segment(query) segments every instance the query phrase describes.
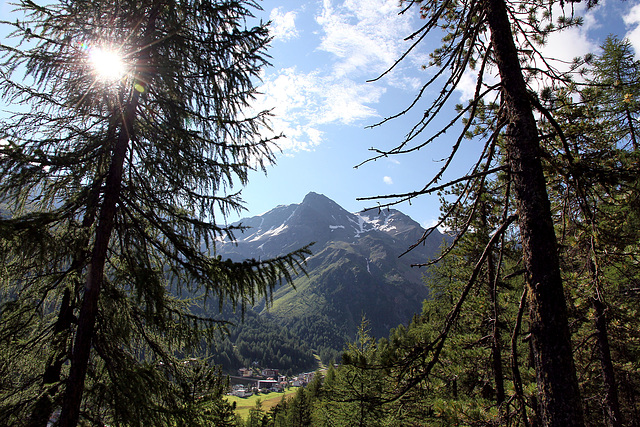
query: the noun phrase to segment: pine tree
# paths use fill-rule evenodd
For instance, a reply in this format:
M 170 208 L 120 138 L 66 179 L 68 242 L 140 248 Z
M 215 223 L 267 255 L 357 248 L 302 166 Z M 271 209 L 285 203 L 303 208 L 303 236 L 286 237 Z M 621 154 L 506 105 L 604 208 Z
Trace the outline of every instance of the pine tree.
M 3 384 L 1 416 L 9 425 L 22 419 L 45 425 L 52 412 L 62 408 L 60 425 L 75 426 L 81 417 L 92 423 L 160 424 L 189 415 L 180 409 L 186 403 L 170 391 L 184 374 L 177 356 L 213 337 L 220 322 L 208 315 L 194 315 L 194 305 L 216 309 L 226 301 L 240 308 L 270 294 L 274 286 L 300 268 L 306 249 L 271 260 L 232 262 L 215 256 L 215 239 L 232 236 L 237 227 L 226 226 L 225 217 L 243 206 L 235 187 L 246 184 L 249 171 L 272 163 L 274 137 L 260 137 L 268 127 L 268 112 L 252 112 L 250 106 L 260 71 L 267 63 L 268 32 L 265 24 L 250 25 L 253 0 L 105 2 L 88 0 L 56 3 L 45 7 L 27 0 L 18 2 L 19 19 L 1 24 L 11 27 L 13 44 L 2 44 L 0 92 L 5 102 L 11 103 L 14 114 L 0 124 L 0 199 L 4 205 L 0 226 L 0 257 L 2 261 L 2 304 L 0 339 L 3 369 L 11 373 L 12 382 Z M 114 51 L 110 65 L 115 69 L 118 55 L 124 64 L 122 74 L 105 77 L 92 64 L 106 51 Z
M 595 58 L 585 74 L 587 86 L 559 92 L 543 91 L 548 121 L 542 123 L 551 140 L 548 145 L 550 162 L 548 173 L 551 191 L 556 207 L 563 247 L 563 272 L 572 292 L 579 344 L 577 353 L 585 392 L 585 407 L 592 422 L 616 426 L 625 424 L 624 418 L 635 419 L 634 408 L 624 408 L 631 413 L 623 417 L 618 390 L 631 391 L 635 385 L 620 387 L 615 377 L 629 379 L 628 368 L 634 356 L 616 350 L 621 347 L 632 349 L 638 337 L 611 326 L 633 322 L 628 315 L 636 310 L 634 300 L 623 295 L 638 271 L 629 258 L 637 254 L 638 170 L 637 166 L 638 150 L 634 135 L 639 113 L 636 100 L 640 93 L 640 62 L 633 61 L 630 43 L 611 37 L 603 44 L 603 53 Z M 597 350 L 592 354 L 583 343 L 591 341 Z M 602 395 L 595 405 L 589 395 Z M 615 271 L 625 271 L 622 276 Z
M 323 396 L 326 403 L 317 405 L 319 425 L 352 426 L 378 426 L 385 425 L 386 410 L 382 405 L 382 394 L 387 384 L 387 375 L 380 369 L 379 348 L 375 338 L 371 336 L 367 320 L 363 319 L 358 331 L 355 342 L 349 344 L 347 349 L 343 355 L 342 366 L 327 373 Z
M 637 97 L 640 91 L 639 61 L 634 60 L 633 48 L 628 40 L 620 40 L 616 37 L 608 37 L 602 47 L 603 53 L 594 59 L 592 71 L 593 75 L 590 80 L 590 87 L 585 94 L 587 98 L 598 99 L 600 106 L 598 110 L 599 119 L 606 122 L 607 132 L 612 139 L 616 140 L 620 148 L 637 151 L 640 147 L 638 123 L 638 115 L 640 111 L 640 102 Z
M 302 386 L 296 392 L 293 398 L 290 400 L 287 412 L 287 425 L 293 427 L 307 427 L 311 426 L 311 409 L 310 400 L 308 394 Z
M 512 212 L 509 201 L 509 180 L 503 176 L 495 182 L 484 181 L 475 186 L 457 185 L 442 194 L 442 211 L 447 212 L 446 225 L 452 234 L 461 236 L 438 264 L 431 267 L 426 278 L 431 296 L 423 305 L 423 310 L 407 327 L 401 326 L 393 330 L 380 355 L 381 365 L 386 368 L 388 385 L 381 393 L 388 413 L 402 414 L 397 422 L 411 425 L 454 424 L 471 425 L 508 425 L 521 423 L 527 425 L 534 416 L 532 412 L 531 377 L 525 378 L 527 389 L 525 394 L 521 372 L 525 371 L 527 346 L 519 343 L 522 329 L 517 326 L 519 301 L 523 292 L 518 236 L 513 233 L 500 233 L 498 228 Z M 470 204 L 450 204 L 446 198 L 464 195 Z M 438 355 L 432 358 L 425 349 Z M 406 391 L 399 395 L 397 389 Z
M 604 52 L 583 68 L 586 85 L 568 85 L 563 91 L 542 90 L 542 104 L 533 94 L 531 101 L 543 117 L 537 124 L 544 138 L 545 177 L 553 211 L 554 223 L 561 247 L 561 272 L 567 291 L 575 360 L 579 376 L 585 420 L 588 425 L 636 425 L 638 420 L 637 319 L 631 318 L 638 313 L 637 283 L 638 273 L 638 153 L 630 138 L 637 113 L 633 103 L 639 94 L 633 83 L 640 75 L 638 62 L 610 53 L 619 51 L 621 42 L 611 38 L 605 45 Z M 373 369 L 384 370 L 388 380 L 376 397 L 384 406 L 383 412 L 397 414 L 396 425 L 541 425 L 543 416 L 537 403 L 532 342 L 529 338 L 530 320 L 525 309 L 527 292 L 521 261 L 519 233 L 505 232 L 504 225 L 512 213 L 509 171 L 487 161 L 481 168 L 498 172 L 496 181 L 483 174 L 442 187 L 443 224 L 455 237 L 455 244 L 428 274 L 432 298 L 424 303 L 423 312 L 407 327 L 401 326 L 392 331 L 388 341 L 380 340 L 377 356 L 347 367 L 364 376 Z M 488 127 L 494 133 L 492 115 L 497 105 L 478 103 L 474 129 L 467 132 L 470 137 L 485 133 Z M 627 103 L 631 121 L 612 120 L 607 112 L 624 110 L 618 103 Z M 612 81 L 602 69 L 624 69 L 625 83 Z M 504 148 L 502 137 L 496 138 L 496 159 Z M 611 90 L 622 91 L 629 96 L 609 96 Z
M 528 301 L 531 339 L 536 369 L 540 411 L 544 425 L 557 426 L 584 425 L 578 383 L 573 359 L 567 309 L 560 269 L 557 244 L 541 156 L 542 152 L 529 83 L 541 73 L 563 84 L 570 82 L 570 76 L 557 73 L 539 53 L 539 45 L 544 43 L 551 32 L 580 22 L 562 13 L 555 23 L 551 11 L 556 2 L 552 0 L 527 4 L 503 0 L 462 0 L 458 1 L 406 1 L 402 13 L 416 11 L 425 21 L 424 25 L 408 37 L 413 43 L 396 63 L 400 62 L 420 46 L 429 35 L 444 33 L 441 46 L 433 50 L 428 66 L 435 70 L 406 109 L 378 124 L 401 116 L 415 108 L 421 108 L 424 112 L 402 141 L 392 149 L 376 149 L 375 158 L 411 153 L 423 148 L 460 122 L 462 128 L 452 145 L 451 153 L 429 181 L 413 192 L 364 199 L 391 199 L 384 206 L 405 201 L 446 188 L 457 183 L 477 182 L 489 175 L 507 169 L 515 204 L 524 265 L 528 282 Z M 484 138 L 482 156 L 468 173 L 444 184 L 437 184 L 461 150 L 462 142 L 470 133 Z M 477 77 L 473 99 L 444 124 L 439 120 L 467 71 L 472 71 Z M 495 152 L 498 140 L 502 140 L 504 161 L 496 168 L 482 158 Z M 483 106 L 492 104 L 499 106 L 488 117 L 481 116 L 486 110 Z M 421 104 L 428 93 L 436 93 L 423 109 Z M 436 360 L 439 346 L 426 347 Z M 431 231 L 427 232 L 416 245 L 423 242 Z
M 265 423 L 268 419 L 264 412 L 262 408 L 262 403 L 261 399 L 257 399 L 254 408 L 250 409 L 248 417 L 245 424 L 246 427 L 260 427 L 267 424 Z

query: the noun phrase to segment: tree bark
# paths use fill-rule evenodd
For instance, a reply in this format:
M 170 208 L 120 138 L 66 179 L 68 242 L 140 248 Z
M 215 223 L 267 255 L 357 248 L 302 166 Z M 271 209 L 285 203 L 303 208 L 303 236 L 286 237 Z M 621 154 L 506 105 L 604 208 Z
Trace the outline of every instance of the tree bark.
M 499 323 L 500 311 L 498 300 L 498 284 L 496 268 L 493 255 L 493 245 L 487 257 L 487 269 L 488 291 L 492 309 L 491 354 L 495 387 L 496 399 L 496 403 L 499 409 L 500 418 L 504 412 L 502 406 L 505 400 L 505 394 L 500 337 Z M 480 205 L 481 223 L 488 240 L 489 231 L 487 202 L 483 201 Z M 486 190 L 481 186 L 481 194 Z
M 540 155 L 541 153 L 536 124 L 519 60 L 504 0 L 487 0 L 487 15 L 491 36 L 491 42 L 502 84 L 502 92 L 507 124 L 505 135 L 507 158 L 513 180 L 525 264 L 528 275 L 530 324 L 535 363 L 540 412 L 544 426 L 584 426 L 583 415 L 579 390 L 572 353 L 567 311 L 560 271 L 556 240 Z
M 124 164 L 139 98 L 139 92 L 133 90 L 133 96 L 127 107 L 120 132 L 113 151 L 110 168 L 105 184 L 105 192 L 103 201 L 100 211 L 94 246 L 88 270 L 81 310 L 78 319 L 78 323 L 71 361 L 70 373 L 67 380 L 60 421 L 60 427 L 74 427 L 78 423 L 83 391 L 90 353 L 91 345 L 98 308 L 98 301 L 101 287 L 104 277 L 104 271 L 109 243 L 113 229 L 116 211 L 121 188 Z
M 43 375 L 43 386 L 50 384 L 56 384 L 46 391 L 36 403 L 30 418 L 30 427 L 47 427 L 54 409 L 53 399 L 58 389 L 58 383 L 61 378 L 62 366 L 69 358 L 70 349 L 67 347 L 70 341 L 69 336 L 72 324 L 76 322 L 71 301 L 71 292 L 68 287 L 64 292 L 59 311 L 58 318 L 54 326 L 54 334 L 51 345 L 54 352 L 50 359 Z M 87 205 L 87 210 L 82 223 L 83 228 L 88 229 L 92 226 L 96 219 L 96 212 L 101 184 L 100 177 L 103 167 L 103 155 L 101 155 L 98 169 Z M 72 269 L 81 275 L 82 265 L 82 254 L 76 254 L 72 263 Z M 116 129 L 111 125 L 107 137 L 107 141 L 111 141 L 115 136 Z M 80 247 L 86 248 L 90 241 L 86 240 Z M 80 282 L 76 284 L 75 290 L 79 290 Z
M 599 356 L 603 377 L 603 382 L 605 394 L 605 407 L 608 424 L 614 427 L 621 427 L 623 424 L 621 414 L 613 365 L 611 357 L 607 328 L 606 307 L 603 302 L 593 297 L 592 302 L 596 314 L 595 325 Z
M 131 97 L 122 116 L 120 130 L 113 151 L 105 185 L 103 201 L 99 213 L 94 245 L 87 273 L 84 296 L 79 314 L 69 376 L 67 380 L 60 419 L 60 427 L 75 427 L 79 420 L 80 410 L 95 324 L 98 311 L 98 302 L 102 283 L 104 279 L 104 270 L 122 185 L 125 158 L 133 132 L 136 114 L 141 94 L 150 82 L 151 58 L 150 49 L 158 15 L 164 5 L 161 0 L 153 4 L 153 8 L 149 12 L 148 23 L 141 41 L 141 48 L 138 53 L 137 68 L 145 71 L 146 79 L 139 79 L 134 75 L 135 84 L 131 89 Z M 142 90 L 137 89 L 140 85 Z
M 487 259 L 489 295 L 493 310 L 492 335 L 491 352 L 495 386 L 496 386 L 496 403 L 502 416 L 503 410 L 502 406 L 505 401 L 505 395 L 504 378 L 502 366 L 502 351 L 499 320 L 500 312 L 500 308 L 498 300 L 498 282 L 496 279 L 496 274 L 493 257 L 491 253 Z
M 71 297 L 69 287 L 64 292 L 60 307 L 57 321 L 54 325 L 53 336 L 51 344 L 52 352 L 43 375 L 43 387 L 48 388 L 43 393 L 34 406 L 28 423 L 29 427 L 46 427 L 48 424 L 54 409 L 53 404 L 53 399 L 58 389 L 58 383 L 60 379 L 63 364 L 67 359 L 67 346 L 68 335 L 73 319 L 73 314 L 70 301 Z

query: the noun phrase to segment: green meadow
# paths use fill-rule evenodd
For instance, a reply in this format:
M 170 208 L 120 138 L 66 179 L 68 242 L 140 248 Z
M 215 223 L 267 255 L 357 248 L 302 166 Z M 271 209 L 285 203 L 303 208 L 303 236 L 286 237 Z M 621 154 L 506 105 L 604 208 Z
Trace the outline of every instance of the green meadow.
M 262 410 L 265 412 L 269 411 L 275 405 L 280 402 L 283 396 L 288 396 L 293 395 L 297 391 L 298 387 L 290 387 L 281 393 L 275 392 L 255 394 L 249 397 L 244 398 L 228 395 L 225 398 L 231 403 L 236 402 L 236 413 L 246 420 L 249 413 L 250 409 L 254 408 L 258 399 L 262 402 Z

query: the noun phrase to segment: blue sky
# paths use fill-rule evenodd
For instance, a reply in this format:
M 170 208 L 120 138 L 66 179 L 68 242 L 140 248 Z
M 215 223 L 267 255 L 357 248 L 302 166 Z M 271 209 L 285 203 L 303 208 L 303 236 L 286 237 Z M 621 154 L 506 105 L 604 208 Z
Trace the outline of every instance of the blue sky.
M 365 128 L 406 107 L 431 72 L 422 68 L 432 47 L 440 40 L 438 36 L 409 58 L 394 72 L 375 83 L 366 83 L 388 68 L 407 46 L 403 39 L 422 22 L 412 13 L 399 16 L 398 0 L 363 0 L 331 1 L 267 0 L 262 3 L 264 10 L 257 15 L 272 22 L 273 43 L 270 51 L 273 66 L 265 71 L 260 106 L 274 108 L 273 130 L 284 132 L 287 138 L 280 142 L 281 151 L 276 165 L 269 168 L 266 178 L 261 172 L 253 174 L 243 194 L 248 210 L 243 216 L 258 215 L 279 204 L 299 203 L 309 191 L 322 193 L 352 212 L 376 205 L 372 202 L 356 202 L 357 197 L 412 191 L 422 187 L 439 168 L 455 137 L 454 132 L 447 134 L 432 147 L 412 154 L 379 160 L 354 169 L 356 165 L 370 157 L 370 146 L 388 149 L 395 146 L 415 122 L 420 109 L 403 118 L 372 129 Z M 597 53 L 599 45 L 609 33 L 628 38 L 640 52 L 640 2 L 605 0 L 589 12 L 581 5 L 576 6 L 575 12 L 584 16 L 584 25 L 553 36 L 543 50 L 549 57 L 569 59 L 591 52 Z M 409 205 L 405 203 L 396 207 L 424 225 L 432 224 L 439 214 L 436 196 L 422 198 Z M 477 150 L 478 141 L 466 141 L 461 158 L 448 176 L 466 171 Z M 461 88 L 459 102 L 469 93 L 474 78 L 470 73 L 467 86 Z
M 266 0 L 260 2 L 264 10 L 255 12 L 258 18 L 271 22 L 273 39 L 270 51 L 273 66 L 265 70 L 256 108 L 274 108 L 273 129 L 287 136 L 281 141 L 276 165 L 269 167 L 266 177 L 262 172 L 252 173 L 243 194 L 247 209 L 241 216 L 258 215 L 280 204 L 299 203 L 309 191 L 325 194 L 351 212 L 374 206 L 375 202 L 357 202 L 355 198 L 416 190 L 422 187 L 442 165 L 441 161 L 448 153 L 456 132 L 448 133 L 426 149 L 406 155 L 382 159 L 354 168 L 372 155 L 368 148 L 390 149 L 400 142 L 419 117 L 421 108 L 382 126 L 371 129 L 366 127 L 405 108 L 413 99 L 418 89 L 434 71 L 421 66 L 427 63 L 430 50 L 439 44 L 439 36 L 435 35 L 391 73 L 373 84 L 366 81 L 383 74 L 409 45 L 402 40 L 422 23 L 413 11 L 399 16 L 398 0 Z M 598 46 L 608 34 L 628 37 L 640 52 L 640 1 L 605 0 L 587 13 L 581 4 L 575 6 L 575 12 L 585 17 L 583 26 L 554 35 L 542 50 L 550 57 L 569 59 L 590 52 L 598 53 Z M 396 207 L 426 226 L 432 224 L 439 214 L 437 197 L 424 197 Z M 467 172 L 480 141 L 466 141 L 460 157 L 450 170 L 449 177 Z M 463 101 L 470 92 L 475 78 L 470 72 L 455 102 Z M 3 0 L 0 7 L 0 17 L 11 20 L 9 12 L 13 7 Z

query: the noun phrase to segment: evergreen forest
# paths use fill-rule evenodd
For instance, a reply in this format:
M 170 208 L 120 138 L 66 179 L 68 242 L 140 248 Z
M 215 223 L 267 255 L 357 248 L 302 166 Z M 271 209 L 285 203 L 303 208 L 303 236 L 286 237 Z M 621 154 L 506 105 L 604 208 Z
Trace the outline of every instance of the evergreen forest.
M 440 42 L 424 65 L 437 70 L 408 103 L 425 112 L 394 149 L 374 149 L 369 161 L 417 151 L 449 130 L 454 136 L 450 155 L 426 185 L 416 181 L 416 191 L 365 198 L 386 208 L 430 193 L 439 195 L 441 216 L 414 245 L 420 245 L 435 229 L 446 229 L 451 238 L 436 259 L 423 261 L 430 296 L 408 324 L 394 327 L 387 337 L 373 337 L 366 318 L 341 354 L 327 351 L 316 356 L 326 363 L 309 384 L 267 409 L 259 401 L 246 419 L 239 418 L 227 398 L 230 370 L 242 364 L 278 365 L 290 375 L 317 365 L 312 354 L 328 336 L 322 320 L 303 327 L 316 349 L 296 339 L 301 332 L 259 322 L 251 307 L 271 301 L 276 288 L 304 273 L 313 245 L 274 258 L 233 261 L 216 255 L 216 242 L 240 232 L 243 225 L 228 225 L 227 216 L 242 209 L 241 189 L 252 170 L 266 170 L 275 160 L 280 134 L 270 128 L 271 112 L 251 110 L 263 68 L 269 66 L 269 25 L 252 19 L 260 3 L 254 0 L 142 1 L 63 0 L 46 6 L 30 0 L 15 1 L 24 18 L 0 22 L 12 32 L 0 45 L 0 97 L 13 111 L 0 117 L 0 426 L 632 426 L 640 425 L 640 127 L 640 63 L 629 41 L 610 35 L 597 53 L 575 58 L 566 71 L 552 67 L 539 50 L 552 32 L 583 24 L 570 10 L 574 2 L 490 0 L 400 0 L 399 13 L 415 13 L 424 25 L 408 36 L 411 46 L 392 68 L 420 49 L 426 36 L 435 34 Z M 473 168 L 449 181 L 441 179 L 464 140 L 480 141 L 482 149 Z M 103 75 L 86 56 L 117 45 L 128 67 L 122 74 Z M 476 77 L 475 94 L 447 116 L 453 95 L 470 69 Z M 405 115 L 407 109 L 380 121 L 377 126 Z

